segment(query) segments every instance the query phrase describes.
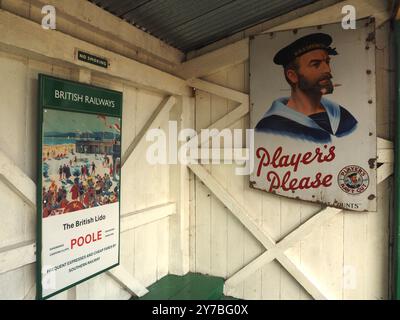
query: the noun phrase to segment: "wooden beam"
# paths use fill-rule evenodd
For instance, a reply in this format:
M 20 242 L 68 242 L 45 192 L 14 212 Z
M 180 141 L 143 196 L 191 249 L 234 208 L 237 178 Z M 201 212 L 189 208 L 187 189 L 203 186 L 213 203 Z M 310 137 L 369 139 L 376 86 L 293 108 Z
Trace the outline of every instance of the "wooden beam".
M 155 222 L 170 216 L 176 213 L 176 203 L 169 203 L 160 205 L 140 210 L 131 213 L 125 214 L 121 216 L 121 228 L 120 232 L 124 232 L 128 230 L 134 229 L 147 224 Z
M 185 79 L 196 78 L 203 77 L 243 62 L 247 60 L 249 56 L 249 40 L 247 37 L 246 39 L 239 41 L 222 48 L 192 59 L 182 63 L 177 71 L 178 75 Z
M 134 139 L 125 152 L 122 157 L 122 167 L 128 159 L 132 154 L 139 144 L 143 144 L 145 140 L 145 136 L 148 130 L 159 127 L 168 115 L 171 109 L 176 103 L 176 98 L 172 96 L 168 96 L 162 101 L 154 112 Z
M 191 79 L 187 81 L 190 86 L 227 99 L 238 102 L 241 104 L 230 112 L 209 126 L 207 129 L 214 129 L 221 130 L 230 126 L 240 119 L 249 112 L 249 95 L 245 93 L 235 90 L 231 89 L 212 83 L 199 79 Z M 193 147 L 201 145 L 205 141 L 202 141 L 200 135 L 196 135 L 189 140 L 186 144 L 188 146 Z
M 266 264 L 277 258 L 280 253 L 284 252 L 307 236 L 317 227 L 322 225 L 334 217 L 334 216 L 343 211 L 339 209 L 327 207 L 316 214 L 294 230 L 283 239 L 277 243 L 275 247 L 265 252 L 240 270 L 231 276 L 226 280 L 225 284 L 232 287 L 238 284 Z
M 138 297 L 140 297 L 148 293 L 148 291 L 145 286 L 144 286 L 136 279 L 122 267 L 120 266 L 119 266 L 107 272 L 108 276 L 109 275 L 121 285 L 127 289 L 129 290 L 129 292 L 137 296 Z
M 174 64 L 179 64 L 185 56 L 182 52 L 150 34 L 136 27 L 128 22 L 117 17 L 111 13 L 86 0 L 77 0 L 65 2 L 65 0 L 37 0 L 40 9 L 45 5 L 49 4 L 54 5 L 57 9 L 57 15 L 63 14 L 76 25 L 79 24 L 87 29 L 96 31 L 97 34 L 104 34 L 121 42 L 126 46 L 134 47 L 139 56 L 146 55 L 152 57 L 156 57 L 162 61 L 167 61 Z M 32 4 L 36 1 L 28 0 L 23 0 Z M 59 22 L 57 28 L 63 27 Z
M 35 284 L 31 286 L 27 293 L 24 297 L 23 300 L 35 300 L 36 296 L 36 284 Z
M 8 158 L 4 152 L 0 150 L 0 179 L 12 190 L 19 196 L 28 204 L 35 209 L 36 203 L 36 186 L 34 182 L 9 158 Z
M 199 79 L 187 79 L 187 84 L 192 87 L 224 98 L 244 104 L 249 104 L 249 95 L 245 93 L 235 90 L 224 87 L 210 82 Z
M 392 163 L 383 163 L 377 170 L 377 182 L 378 184 L 382 182 L 391 175 L 393 174 L 394 170 L 394 164 Z
M 25 242 L 10 246 L 5 247 L 0 249 L 0 274 L 19 268 L 28 264 L 36 262 L 36 246 L 35 242 L 29 241 L 30 242 Z
M 189 167 L 194 173 L 210 190 L 234 215 L 266 249 L 273 249 L 277 243 L 266 233 L 262 231 L 247 212 L 236 200 L 232 195 L 230 195 L 206 169 L 200 165 L 194 165 L 190 164 Z M 293 262 L 284 255 L 278 254 L 278 260 L 291 275 L 316 299 L 325 299 L 325 296 L 312 280 L 305 275 Z
M 393 149 L 394 147 L 394 145 L 392 141 L 377 137 L 377 149 Z
M 221 130 L 225 128 L 228 128 L 233 124 L 238 121 L 243 117 L 249 112 L 249 106 L 247 103 L 243 103 L 230 112 L 225 115 L 221 118 L 209 126 L 207 129 L 216 129 Z
M 91 74 L 91 70 L 89 70 L 84 68 L 80 68 L 75 70 L 74 70 L 73 74 L 74 80 L 82 83 L 91 84 L 92 77 Z
M 239 120 L 249 112 L 249 106 L 247 103 L 243 103 L 230 112 L 225 115 L 221 118 L 212 124 L 206 129 L 216 129 L 220 131 L 226 128 L 228 128 L 237 121 Z M 186 144 L 190 148 L 201 146 L 207 139 L 202 139 L 201 135 L 197 134 L 190 139 Z
M 393 163 L 394 161 L 394 150 L 392 149 L 378 149 L 378 153 L 377 155 L 378 157 L 377 162 L 380 163 Z
M 199 148 L 196 155 L 197 157 L 193 160 L 200 160 L 203 158 L 200 156 L 207 154 L 208 152 L 208 160 L 212 160 L 214 154 L 218 155 L 218 156 L 221 161 L 226 160 L 231 161 L 235 161 L 236 159 L 236 155 L 238 155 L 240 161 L 249 160 L 249 155 L 250 149 L 246 148 L 222 148 L 218 149 L 212 148 Z
M 297 266 L 285 255 L 282 253 L 277 256 L 278 261 L 294 278 L 314 299 L 319 300 L 325 300 L 328 298 L 322 291 L 315 279 L 306 274 Z
M 189 164 L 188 166 L 193 172 L 213 193 L 234 215 L 252 234 L 265 247 L 268 249 L 273 247 L 275 244 L 274 240 L 268 235 L 263 232 L 246 211 L 236 200 L 233 196 L 229 194 L 215 178 L 201 165 L 197 165 Z
M 165 63 L 178 64 L 183 60 L 184 54 L 177 49 L 172 47 L 146 32 L 141 30 L 128 22 L 120 18 L 92 3 L 86 0 L 76 0 L 72 1 L 58 0 L 2 0 L 2 7 L 3 9 L 31 20 L 40 23 L 43 17 L 41 10 L 44 5 L 52 5 L 56 8 L 57 18 L 57 30 L 83 40 L 85 40 L 100 46 L 107 42 L 107 47 L 113 51 L 126 56 L 129 51 L 134 59 L 141 58 L 157 58 Z
M 192 92 L 184 80 L 152 67 L 146 65 L 78 39 L 72 37 L 55 30 L 45 30 L 38 24 L 0 9 L 0 48 L 5 51 L 22 55 L 42 61 L 61 64 L 69 67 L 74 66 L 84 67 L 91 70 L 95 73 L 117 78 L 122 79 L 131 83 L 136 86 L 146 88 L 150 90 L 177 95 L 191 96 Z M 106 58 L 111 62 L 107 69 L 83 62 L 75 58 L 75 53 L 77 48 Z

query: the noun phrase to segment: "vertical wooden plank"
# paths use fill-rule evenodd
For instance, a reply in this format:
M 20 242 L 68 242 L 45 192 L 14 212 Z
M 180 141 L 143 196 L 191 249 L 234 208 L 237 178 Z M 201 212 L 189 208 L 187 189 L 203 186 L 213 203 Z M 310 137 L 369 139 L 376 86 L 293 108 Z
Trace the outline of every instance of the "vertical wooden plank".
M 155 239 L 155 235 L 157 231 L 157 227 L 156 224 L 152 223 L 140 227 L 135 230 L 135 276 L 144 286 L 148 286 L 155 282 L 157 278 L 157 242 Z
M 244 189 L 243 191 L 245 203 L 245 206 L 252 217 L 256 223 L 260 226 L 262 225 L 262 198 L 258 192 L 254 192 L 245 181 L 243 184 Z M 262 295 L 262 269 L 259 269 L 252 275 L 244 281 L 244 295 L 245 299 L 261 299 Z M 244 261 L 248 263 L 263 253 L 266 249 L 246 230 L 244 238 L 245 238 L 244 243 L 245 246 L 244 251 Z M 242 179 L 245 177 L 241 177 Z
M 135 181 L 140 181 L 147 182 L 139 185 L 135 183 L 136 206 L 135 210 L 139 210 L 159 203 L 154 203 L 153 196 L 160 188 L 159 184 L 157 187 L 150 183 L 149 176 L 151 177 L 157 166 L 150 165 L 146 160 L 146 155 L 145 152 L 139 156 L 135 162 Z M 139 90 L 137 98 L 137 110 L 135 119 L 136 123 L 137 132 L 139 132 L 147 121 L 151 116 L 164 97 L 143 90 Z M 149 146 L 151 143 L 147 143 Z
M 271 236 L 276 242 L 280 237 L 280 216 L 281 198 L 272 194 L 264 193 L 263 192 L 254 190 L 262 199 L 262 227 L 264 231 L 271 235 Z M 281 275 L 281 265 L 275 260 L 262 267 L 262 299 L 267 300 L 279 300 L 281 291 L 280 289 Z
M 104 287 L 105 291 L 104 299 L 109 300 L 123 299 L 121 298 L 124 296 L 130 296 L 125 289 L 122 289 L 120 285 L 113 279 L 106 274 L 102 274 L 101 277 L 97 277 L 100 285 Z
M 313 232 L 304 239 L 300 241 L 300 257 L 301 269 L 315 281 L 321 289 L 327 295 L 328 299 L 341 299 L 342 281 L 342 272 L 343 260 L 342 256 L 343 250 L 343 214 L 338 214 L 323 225 L 315 228 Z M 301 214 L 301 222 L 303 223 L 311 217 L 318 213 L 321 209 L 319 205 L 302 202 L 299 206 Z M 308 300 L 312 297 L 301 287 L 300 298 Z
M 196 227 L 195 223 L 196 219 L 196 179 L 193 173 L 189 169 L 187 174 L 188 182 L 188 193 L 189 217 L 188 216 L 189 221 L 186 224 L 189 229 L 189 271 L 193 272 L 196 268 Z M 186 124 L 188 128 L 196 128 L 196 97 L 193 97 L 184 102 L 183 107 L 184 121 L 186 127 Z
M 157 226 L 157 281 L 163 277 L 168 274 L 169 266 L 169 241 L 170 233 L 169 235 L 170 225 L 170 218 L 166 218 L 156 222 Z
M 316 227 L 312 233 L 298 243 L 295 248 L 295 256 L 296 262 L 300 265 L 302 269 L 314 279 L 321 280 L 321 269 L 325 268 L 326 266 L 319 262 L 318 262 L 323 254 L 330 254 L 329 251 L 322 252 L 321 238 L 323 237 L 323 232 L 321 227 Z M 301 224 L 303 223 L 319 212 L 321 208 L 318 204 L 314 204 L 303 201 L 298 201 L 298 208 L 299 208 Z M 304 288 L 300 286 L 300 300 L 308 300 L 313 299 L 310 295 Z
M 183 213 L 181 216 L 181 226 L 183 253 L 183 270 L 186 274 L 190 269 L 190 221 L 191 209 L 190 207 L 192 203 L 190 199 L 193 185 L 193 174 L 186 165 L 181 165 L 180 169 L 181 179 L 181 209 Z M 183 128 L 195 128 L 194 116 L 194 98 L 182 97 L 182 124 Z
M 196 219 L 196 211 L 197 199 L 196 201 L 197 196 L 196 183 L 197 183 L 196 178 L 191 171 L 189 174 L 190 179 L 189 182 L 189 210 L 190 214 L 189 221 L 189 237 L 190 241 L 189 246 L 189 268 L 191 272 L 196 272 L 196 239 L 197 235 L 196 234 L 197 230 Z
M 390 44 L 389 36 L 391 31 L 390 30 L 390 23 L 386 23 L 381 27 L 376 29 L 375 33 L 376 43 L 376 48 L 380 48 L 375 51 L 376 74 L 375 72 L 376 82 L 376 93 L 377 105 L 376 121 L 377 136 L 388 139 L 394 135 L 392 124 L 394 117 L 390 117 L 392 110 L 390 102 L 393 96 L 393 85 L 395 82 L 394 73 L 390 67 L 390 53 L 394 56 L 393 48 Z
M 24 295 L 24 285 L 23 287 L 24 279 L 24 271 L 22 267 L 18 269 L 9 271 L 0 275 L 0 295 L 1 299 L 8 300 L 16 300 L 23 299 Z
M 300 225 L 301 221 L 301 215 L 298 204 L 298 201 L 290 199 L 282 199 L 281 204 L 281 222 L 280 220 L 281 238 L 282 238 L 291 232 L 295 228 Z M 298 283 L 287 271 L 282 268 L 281 271 L 281 281 L 280 285 L 281 295 L 281 299 L 286 300 L 298 300 L 300 297 L 301 286 Z M 299 244 L 290 249 L 290 259 L 299 263 L 300 260 L 299 255 L 300 255 Z
M 245 234 L 247 232 L 242 224 L 230 213 L 227 220 L 227 271 L 229 276 L 241 269 L 245 264 Z M 229 174 L 227 178 L 227 189 L 240 203 L 244 204 L 245 197 L 244 195 L 244 191 L 248 184 L 248 176 L 235 176 L 235 170 L 236 164 L 228 165 L 229 170 Z M 244 92 L 248 92 L 246 86 L 247 70 L 244 64 L 240 64 L 229 68 L 227 76 L 227 87 Z M 241 282 L 235 288 L 231 288 L 227 294 L 240 298 L 244 297 L 245 282 Z M 236 129 L 234 128 L 240 129 L 247 128 L 247 124 L 243 120 L 239 120 L 229 128 Z M 238 104 L 232 101 L 228 101 L 228 112 L 229 112 L 236 108 Z
M 237 218 L 231 214 L 228 216 L 227 227 L 227 268 L 228 276 L 232 275 L 243 267 L 245 263 L 244 260 L 244 236 L 245 232 L 244 227 Z M 237 179 L 236 183 L 231 178 L 228 182 L 228 191 L 232 194 L 236 194 L 236 199 L 239 199 L 243 197 L 238 190 L 242 190 L 244 183 L 244 179 Z M 229 292 L 226 292 L 226 294 L 239 298 L 244 298 L 244 284 L 240 283 L 234 288 L 230 288 Z M 231 176 L 233 173 L 233 169 L 231 165 Z M 236 189 L 238 191 L 234 193 Z
M 196 181 L 196 208 L 195 210 L 196 214 L 195 218 L 196 238 L 195 251 L 196 249 L 196 263 L 195 268 L 196 272 L 207 274 L 210 274 L 211 270 L 211 254 L 210 256 L 211 246 L 210 230 L 211 224 L 211 193 L 198 178 Z M 211 98 L 209 94 L 200 90 L 196 90 L 196 129 L 199 133 L 201 128 L 206 128 L 210 124 L 211 112 Z M 204 165 L 209 171 L 210 169 L 210 165 Z
M 237 271 L 245 265 L 245 259 L 244 255 L 245 251 L 245 228 L 231 213 L 228 217 L 227 228 L 228 254 L 227 258 L 228 270 L 228 276 Z M 247 92 L 245 89 L 245 82 L 247 78 L 246 70 L 242 63 L 233 67 L 228 70 L 227 84 L 229 88 Z M 235 176 L 234 170 L 235 164 L 229 166 L 229 176 L 227 180 L 227 190 L 237 195 L 237 199 L 243 203 L 244 197 L 243 193 L 239 190 L 243 190 L 246 184 L 246 177 L 240 176 Z M 229 293 L 233 296 L 243 298 L 244 296 L 244 282 L 241 283 Z M 243 121 L 239 120 L 234 124 L 229 127 L 233 129 L 242 129 L 247 127 Z M 234 110 L 238 105 L 235 101 L 228 101 L 228 112 Z
M 52 67 L 51 65 L 36 61 L 32 59 L 28 59 L 28 69 L 26 79 L 27 85 L 26 83 L 27 89 L 25 97 L 26 100 L 25 105 L 26 120 L 25 133 L 25 140 L 24 147 L 26 160 L 25 167 L 25 173 L 35 181 L 36 181 L 36 159 L 35 155 L 37 154 L 37 133 L 38 107 L 37 103 L 38 99 L 38 74 L 40 73 L 51 74 Z
M 389 299 L 389 288 L 390 278 L 388 273 L 389 267 L 389 219 L 390 210 L 392 201 L 391 194 L 393 194 L 392 183 L 392 179 L 390 178 L 378 185 L 377 196 L 378 194 L 377 205 L 378 212 L 369 212 L 367 218 L 367 246 L 368 250 L 365 253 L 367 282 L 365 290 L 365 299 L 378 300 Z M 371 274 L 381 275 L 379 276 L 370 277 Z
M 227 211 L 223 204 L 213 195 L 211 195 L 211 231 L 211 248 L 210 252 L 211 256 L 211 274 L 217 276 L 225 277 L 227 265 L 226 256 L 226 251 Z M 228 110 L 228 101 L 225 99 L 215 95 L 211 95 L 211 116 L 209 125 L 215 122 L 226 114 Z M 213 164 L 210 166 L 211 170 L 211 174 L 226 188 L 227 170 L 227 166 L 220 164 Z M 220 85 L 226 85 L 227 79 L 227 71 L 221 71 L 207 78 L 207 80 Z M 223 148 L 224 139 L 220 139 L 220 148 Z
M 323 227 L 317 227 L 306 237 L 300 241 L 301 266 L 303 270 L 309 274 L 314 278 L 320 279 L 323 274 L 323 270 L 327 267 L 318 261 L 324 253 L 323 252 L 321 239 L 323 238 Z M 300 293 L 300 299 L 304 299 L 308 300 L 311 296 L 303 289 Z M 325 252 L 326 255 L 331 253 Z M 302 216 L 302 220 L 304 219 Z
M 87 280 L 88 290 L 88 298 L 86 299 L 93 300 L 104 300 L 106 297 L 107 292 L 106 288 L 107 284 L 106 285 L 107 280 L 105 278 L 105 274 L 102 274 L 97 277 Z
M 227 227 L 227 266 L 228 276 L 230 276 L 241 269 L 246 264 L 245 255 L 245 245 L 246 238 L 245 233 L 248 232 L 240 221 L 230 213 L 228 216 Z M 243 189 L 246 184 L 243 176 L 235 176 L 234 171 L 234 165 L 229 165 L 230 172 L 229 173 L 229 177 L 227 181 L 227 189 L 230 194 L 235 195 L 236 200 L 243 204 L 244 201 Z M 230 289 L 226 294 L 239 298 L 244 298 L 244 281 L 235 287 Z
M 184 259 L 186 254 L 185 249 L 185 243 L 184 239 L 185 235 L 184 225 L 186 221 L 185 195 L 184 191 L 185 185 L 185 174 L 183 168 L 180 163 L 168 165 L 169 170 L 168 172 L 170 176 L 168 193 L 170 201 L 176 203 L 176 214 L 170 217 L 169 231 L 170 235 L 169 240 L 170 241 L 169 246 L 170 257 L 169 262 L 169 269 L 172 274 L 182 275 L 186 273 L 188 268 Z M 183 122 L 183 99 L 177 99 L 177 102 L 170 112 L 170 122 L 176 126 L 177 134 L 184 127 Z M 172 133 L 168 135 L 169 145 L 174 145 L 175 142 L 179 151 L 179 149 L 181 142 L 176 141 L 172 141 L 172 139 L 178 139 Z M 168 158 L 174 159 L 177 154 L 175 155 L 172 150 L 168 150 Z
M 356 213 L 348 211 L 344 211 L 344 245 L 343 286 L 344 284 L 343 293 L 343 299 L 365 299 L 366 283 L 369 275 L 365 274 L 366 262 L 365 253 L 369 250 L 367 242 L 367 215 L 369 214 L 364 212 L 360 213 Z
M 0 225 L 0 248 L 15 244 L 26 240 L 25 237 L 25 217 L 29 211 L 25 209 L 24 203 L 17 194 L 10 190 L 11 189 L 0 180 L 0 202 L 6 204 L 3 208 L 0 213 L 1 224 Z
M 134 263 L 134 234 L 133 230 L 129 230 L 120 234 L 120 262 L 123 267 L 131 274 L 133 275 Z
M 1 72 L 0 77 L 0 109 L 4 112 L 2 117 L 0 117 L 0 126 L 1 130 L 0 141 L 0 147 L 22 170 L 25 166 L 25 154 L 23 146 L 25 145 L 26 102 L 25 97 L 21 92 L 26 92 L 27 60 L 28 59 L 12 55 L 0 53 L 0 68 Z
M 138 90 L 135 88 L 124 84 L 123 99 L 123 109 L 122 120 L 123 124 L 122 129 L 122 140 L 121 153 L 123 154 L 136 135 L 137 129 L 136 115 L 138 106 L 137 105 Z M 128 213 L 136 210 L 137 196 L 136 190 L 137 186 L 136 180 L 134 179 L 136 171 L 136 163 L 131 161 L 127 161 L 122 168 L 121 191 L 121 213 Z
M 28 297 L 29 300 L 34 299 L 35 299 L 36 293 L 36 284 L 35 286 L 36 280 L 36 264 L 35 263 L 28 265 L 23 268 L 24 276 L 23 286 L 24 288 L 24 296 L 26 300 L 27 294 L 28 296 L 33 288 L 33 292 L 31 292 L 31 296 Z
M 75 286 L 76 294 L 76 300 L 87 300 L 89 297 L 89 286 L 87 282 L 82 282 L 84 283 L 78 284 L 79 285 Z
M 343 213 L 339 213 L 330 220 L 325 223 L 322 227 L 321 234 L 322 249 L 320 263 L 320 269 L 318 274 L 315 279 L 319 280 L 320 286 L 322 290 L 327 293 L 327 297 L 330 299 L 341 299 L 343 292 L 343 218 Z M 314 266 L 316 265 L 318 261 L 314 261 Z
M 259 193 L 249 188 L 248 181 L 243 182 L 244 191 L 243 189 L 245 207 L 246 207 L 249 213 L 257 224 L 260 226 L 262 225 L 262 198 Z M 261 268 L 252 275 L 244 281 L 244 299 L 261 299 L 262 295 L 262 270 Z M 266 250 L 254 237 L 253 235 L 246 230 L 244 237 L 244 261 L 249 262 L 253 260 L 260 255 Z

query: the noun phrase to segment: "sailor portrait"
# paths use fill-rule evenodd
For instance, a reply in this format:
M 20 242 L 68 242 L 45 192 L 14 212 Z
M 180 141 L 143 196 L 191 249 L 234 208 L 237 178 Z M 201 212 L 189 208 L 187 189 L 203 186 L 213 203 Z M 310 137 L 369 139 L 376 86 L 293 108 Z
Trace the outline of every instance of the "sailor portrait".
M 330 35 L 322 33 L 313 33 L 299 39 L 280 50 L 274 57 L 274 63 L 283 67 L 284 75 L 291 88 L 291 96 L 276 99 L 255 127 L 256 132 L 264 132 L 303 140 L 315 143 L 328 143 L 332 141 L 332 135 L 339 138 L 351 134 L 357 128 L 357 120 L 345 107 L 322 96 L 333 93 L 334 89 L 330 64 L 330 57 L 338 54 L 335 48 L 331 48 L 332 39 Z

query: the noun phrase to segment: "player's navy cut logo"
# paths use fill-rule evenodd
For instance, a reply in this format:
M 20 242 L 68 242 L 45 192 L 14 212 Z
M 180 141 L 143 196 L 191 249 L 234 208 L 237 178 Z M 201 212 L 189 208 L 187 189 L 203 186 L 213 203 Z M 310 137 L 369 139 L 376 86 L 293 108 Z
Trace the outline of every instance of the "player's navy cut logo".
M 369 176 L 366 170 L 359 166 L 355 165 L 345 166 L 339 173 L 338 176 L 338 184 L 341 189 L 345 192 L 349 194 L 356 195 L 364 192 L 368 188 L 369 184 Z

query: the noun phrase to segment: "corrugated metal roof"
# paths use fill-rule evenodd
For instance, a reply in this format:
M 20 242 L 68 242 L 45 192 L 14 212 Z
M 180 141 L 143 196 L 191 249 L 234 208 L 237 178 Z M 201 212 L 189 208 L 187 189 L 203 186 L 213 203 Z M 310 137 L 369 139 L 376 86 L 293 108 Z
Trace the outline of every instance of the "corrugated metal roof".
M 89 0 L 108 11 L 162 40 L 168 44 L 185 52 L 197 49 L 257 24 L 320 0 Z

